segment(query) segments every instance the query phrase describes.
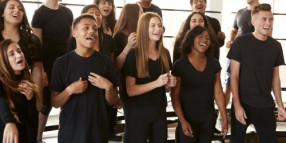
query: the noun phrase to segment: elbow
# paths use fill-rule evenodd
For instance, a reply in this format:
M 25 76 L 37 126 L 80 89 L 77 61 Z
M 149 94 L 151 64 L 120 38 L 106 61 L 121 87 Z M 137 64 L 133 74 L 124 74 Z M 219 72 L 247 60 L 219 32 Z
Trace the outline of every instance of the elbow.
M 127 90 L 127 93 L 128 97 L 132 97 L 135 96 L 133 92 L 129 90 Z

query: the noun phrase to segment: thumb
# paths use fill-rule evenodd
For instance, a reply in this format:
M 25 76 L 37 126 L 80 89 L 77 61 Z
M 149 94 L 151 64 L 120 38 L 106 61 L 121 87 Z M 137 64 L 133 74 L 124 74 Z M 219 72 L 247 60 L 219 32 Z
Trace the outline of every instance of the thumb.
M 82 81 L 82 77 L 81 78 L 80 76 L 79 81 Z
M 246 116 L 245 110 L 243 114 L 243 115 L 246 120 L 247 118 L 247 114 Z

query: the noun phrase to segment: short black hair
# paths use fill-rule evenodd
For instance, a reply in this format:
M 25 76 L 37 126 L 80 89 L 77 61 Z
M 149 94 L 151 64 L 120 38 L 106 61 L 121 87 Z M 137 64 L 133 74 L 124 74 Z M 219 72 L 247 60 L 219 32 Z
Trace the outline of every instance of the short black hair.
M 72 28 L 75 29 L 79 22 L 83 19 L 85 19 L 85 18 L 94 20 L 96 23 L 96 20 L 92 15 L 88 14 L 83 14 L 81 15 L 74 20 L 72 26 L 73 24 Z

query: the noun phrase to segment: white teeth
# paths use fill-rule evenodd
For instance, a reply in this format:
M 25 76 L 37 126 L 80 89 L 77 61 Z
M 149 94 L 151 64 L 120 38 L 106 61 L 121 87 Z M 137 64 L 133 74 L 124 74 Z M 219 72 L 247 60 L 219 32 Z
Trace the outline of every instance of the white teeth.
M 96 38 L 92 37 L 88 37 L 85 39 L 90 40 L 94 40 Z
M 206 47 L 206 44 L 204 43 L 200 43 L 200 46 L 202 46 Z
M 14 14 L 15 15 L 11 15 L 14 17 L 18 17 L 18 15 Z

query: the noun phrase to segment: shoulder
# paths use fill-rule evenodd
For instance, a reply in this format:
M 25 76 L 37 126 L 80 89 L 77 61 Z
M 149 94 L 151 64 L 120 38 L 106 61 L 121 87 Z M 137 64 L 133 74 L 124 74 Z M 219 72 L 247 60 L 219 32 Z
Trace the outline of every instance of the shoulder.
M 113 40 L 113 37 L 107 34 L 103 34 L 103 38 L 109 40 Z
M 130 59 L 128 60 L 132 59 L 135 59 L 136 55 L 136 51 L 135 48 L 131 48 L 133 49 L 130 49 L 126 57 L 126 59 Z
M 70 13 L 72 13 L 72 11 L 68 8 L 67 7 L 60 4 L 59 7 L 60 9 L 66 11 Z
M 210 23 L 219 23 L 218 19 L 214 18 L 215 17 L 206 16 Z
M 218 60 L 215 58 L 211 56 L 209 56 L 207 57 L 210 62 L 216 64 L 220 64 Z
M 67 61 L 69 58 L 70 57 L 76 53 L 73 51 L 71 51 L 59 57 L 55 60 L 55 65 L 56 63 L 59 64 L 65 64 L 63 62 Z
M 273 38 L 269 36 L 268 37 L 269 42 L 275 46 L 276 47 L 277 46 L 281 47 L 281 43 L 276 40 Z
M 114 35 L 114 39 L 121 39 L 126 37 L 128 36 L 123 33 L 123 32 L 119 32 Z
M 179 59 L 175 61 L 174 66 L 176 65 L 180 65 L 184 63 L 188 60 L 188 56 L 186 55 L 183 56 L 179 58 Z
M 153 4 L 151 4 L 151 8 L 158 10 L 161 10 L 157 5 Z

